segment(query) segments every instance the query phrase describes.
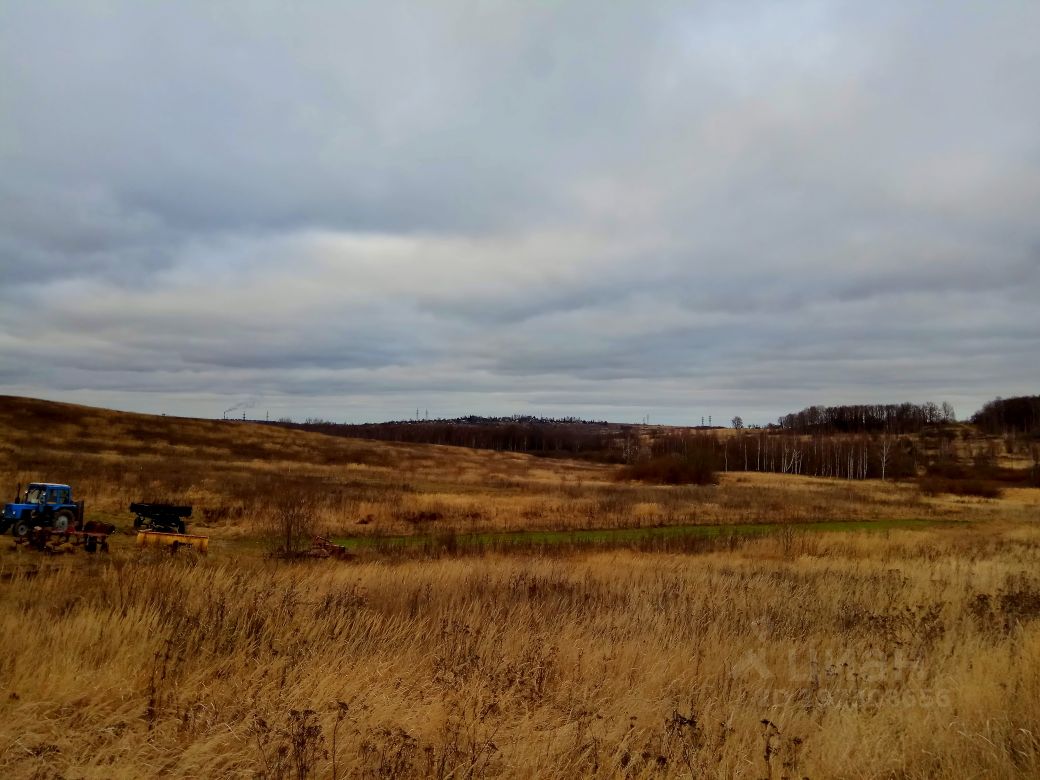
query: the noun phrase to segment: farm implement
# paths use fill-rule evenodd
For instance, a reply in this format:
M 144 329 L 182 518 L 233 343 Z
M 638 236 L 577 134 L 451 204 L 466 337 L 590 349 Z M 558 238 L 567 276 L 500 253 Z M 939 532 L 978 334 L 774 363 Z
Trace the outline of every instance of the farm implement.
M 161 503 L 155 503 L 135 502 L 130 504 L 129 510 L 136 515 L 133 524 L 136 530 L 149 530 L 159 532 L 175 533 L 184 534 L 186 529 L 185 519 L 192 517 L 192 506 Z
M 355 557 L 344 546 L 336 544 L 324 537 L 320 536 L 314 536 L 312 540 L 312 546 L 307 554 L 309 557 L 322 558 L 333 558 L 346 560 Z
M 166 548 L 170 553 L 175 553 L 182 548 L 191 548 L 202 554 L 207 553 L 209 537 L 205 536 L 144 530 L 138 530 L 136 541 L 139 547 L 153 547 Z
M 84 502 L 73 500 L 71 487 L 66 484 L 35 482 L 28 485 L 24 493 L 18 488 L 15 501 L 5 504 L 0 522 L 0 534 L 10 529 L 16 544 L 40 551 L 54 553 L 71 552 L 80 547 L 88 552 L 108 551 L 108 538 L 117 528 L 113 525 L 101 522 L 84 520 Z
M 187 547 L 204 554 L 208 551 L 209 537 L 184 533 L 186 529 L 185 519 L 192 516 L 192 506 L 160 503 L 135 502 L 130 504 L 130 511 L 135 514 L 134 527 L 137 531 L 137 544 L 141 547 L 154 547 L 165 548 L 175 554 L 179 549 Z
M 98 551 L 105 552 L 109 551 L 108 538 L 117 528 L 113 525 L 96 521 L 87 521 L 80 530 L 70 528 L 60 529 L 52 527 L 35 526 L 23 529 L 24 533 L 18 534 L 15 539 L 15 543 L 42 552 L 56 553 L 73 552 L 78 546 L 90 554 Z
M 24 493 L 19 488 L 14 502 L 5 504 L 0 522 L 0 534 L 10 529 L 17 545 L 43 552 L 72 552 L 79 548 L 88 552 L 109 551 L 108 539 L 116 530 L 116 526 L 95 520 L 84 521 L 84 501 L 73 501 L 71 486 L 66 484 L 35 482 L 28 485 Z M 172 553 L 185 546 L 205 554 L 208 550 L 208 537 L 186 533 L 186 519 L 192 516 L 192 506 L 161 503 L 136 502 L 130 504 L 130 510 L 135 516 L 133 523 L 139 546 L 167 548 Z
M 347 560 L 355 559 L 355 554 L 342 545 L 337 544 L 322 536 L 314 535 L 312 539 L 310 549 L 288 550 L 284 548 L 273 551 L 269 554 L 275 558 L 299 560 L 309 558 Z

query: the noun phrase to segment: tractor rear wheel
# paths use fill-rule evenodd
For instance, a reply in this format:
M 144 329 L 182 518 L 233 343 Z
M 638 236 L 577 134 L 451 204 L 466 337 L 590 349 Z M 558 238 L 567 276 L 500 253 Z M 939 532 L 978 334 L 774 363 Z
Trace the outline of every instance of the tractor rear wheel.
M 51 525 L 54 530 L 63 533 L 67 531 L 72 525 L 74 528 L 75 519 L 72 513 L 67 510 L 59 510 L 53 517 Z

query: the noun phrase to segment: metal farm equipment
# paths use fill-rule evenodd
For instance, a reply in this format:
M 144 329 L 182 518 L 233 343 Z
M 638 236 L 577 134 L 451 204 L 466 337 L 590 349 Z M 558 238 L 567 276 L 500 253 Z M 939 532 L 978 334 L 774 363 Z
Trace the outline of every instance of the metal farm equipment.
M 161 503 L 155 503 L 136 502 L 130 504 L 129 508 L 136 516 L 134 520 L 134 529 L 139 530 L 149 530 L 184 534 L 186 529 L 185 518 L 192 517 L 192 506 Z
M 14 502 L 5 504 L 0 524 L 0 534 L 10 528 L 15 537 L 23 537 L 36 527 L 49 528 L 59 532 L 81 529 L 84 521 L 84 503 L 73 500 L 71 487 L 66 484 L 35 482 L 29 484 L 23 495 L 19 488 Z
M 314 536 L 312 540 L 312 546 L 307 555 L 318 558 L 335 558 L 345 560 L 355 557 L 344 546 L 335 544 L 326 538 L 319 536 Z
M 36 526 L 19 529 L 25 533 L 19 533 L 15 539 L 15 544 L 23 545 L 41 552 L 58 553 L 74 551 L 79 546 L 89 553 L 109 551 L 108 538 L 117 528 L 113 525 L 96 521 L 86 521 L 80 530 L 68 528 L 62 529 L 51 527 Z
M 80 547 L 90 553 L 98 551 L 108 552 L 108 537 L 116 530 L 116 526 L 96 521 L 84 521 L 84 502 L 73 500 L 72 488 L 68 484 L 33 482 L 28 485 L 24 493 L 19 488 L 14 502 L 5 504 L 0 522 L 0 534 L 10 528 L 15 540 L 15 544 L 40 551 L 54 553 L 71 552 Z
M 134 527 L 137 531 L 137 545 L 143 547 L 166 547 L 172 554 L 183 547 L 189 547 L 201 553 L 207 553 L 209 537 L 205 536 L 187 534 L 185 519 L 192 516 L 192 507 L 188 505 L 179 505 L 160 503 L 135 502 L 130 504 L 130 511 L 135 514 Z
M 172 553 L 183 547 L 189 547 L 203 554 L 207 553 L 209 537 L 197 535 L 140 530 L 137 534 L 137 545 L 143 547 L 165 547 Z
M 270 555 L 276 558 L 299 560 L 309 558 L 331 558 L 339 560 L 351 560 L 356 556 L 344 546 L 336 544 L 324 537 L 315 535 L 312 539 L 310 549 L 291 550 L 287 552 L 284 548 L 272 551 Z

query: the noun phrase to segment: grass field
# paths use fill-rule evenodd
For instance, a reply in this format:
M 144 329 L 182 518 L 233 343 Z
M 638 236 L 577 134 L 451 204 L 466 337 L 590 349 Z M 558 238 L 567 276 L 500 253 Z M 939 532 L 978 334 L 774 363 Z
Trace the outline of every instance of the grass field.
M 195 526 L 218 538 L 255 536 L 282 495 L 306 495 L 318 528 L 332 536 L 476 533 L 725 524 L 792 523 L 842 520 L 1022 520 L 1036 517 L 1039 490 L 1010 488 L 1000 502 L 969 497 L 926 496 L 912 483 L 855 482 L 757 473 L 722 474 L 719 486 L 657 486 L 617 481 L 618 468 L 579 461 L 537 459 L 531 456 L 428 445 L 400 445 L 327 436 L 257 424 L 150 417 L 22 399 L 0 398 L 0 484 L 13 494 L 16 485 L 35 480 L 68 482 L 86 503 L 88 516 L 126 526 L 132 518 L 126 509 L 131 501 L 171 498 L 195 505 Z
M 825 521 L 806 523 L 709 524 L 657 526 L 653 527 L 588 529 L 437 534 L 413 534 L 402 536 L 351 536 L 331 540 L 352 550 L 375 548 L 382 550 L 420 545 L 434 549 L 447 546 L 462 551 L 473 550 L 479 552 L 513 550 L 528 551 L 532 548 L 612 547 L 625 545 L 653 547 L 656 542 L 668 545 L 685 540 L 725 540 L 786 532 L 790 534 L 818 533 L 830 531 L 851 531 L 872 532 L 903 528 L 934 526 L 942 521 L 912 520 L 880 520 L 876 521 Z
M 116 536 L 111 554 L 49 556 L 0 543 L 0 776 L 48 778 L 156 777 L 473 778 L 481 777 L 1020 778 L 1040 776 L 1040 490 L 1009 490 L 1001 500 L 923 496 L 912 484 L 854 483 L 753 474 L 725 475 L 716 487 L 658 487 L 617 482 L 611 467 L 458 449 L 360 442 L 255 425 L 145 417 L 4 398 L 0 405 L 0 478 L 7 485 L 34 479 L 71 482 L 93 516 L 127 524 L 130 500 L 174 496 L 196 504 L 197 530 L 215 538 L 207 557 L 138 551 L 129 536 Z M 355 560 L 280 561 L 263 556 L 265 522 L 286 495 L 308 495 L 321 528 L 355 546 Z
M 1040 772 L 1040 538 L 1035 527 L 992 526 L 983 534 L 968 528 L 807 535 L 790 547 L 778 536 L 742 540 L 732 549 L 691 556 L 624 551 L 566 556 L 490 556 L 388 563 L 284 565 L 249 558 L 194 560 L 112 555 L 109 559 L 48 558 L 34 574 L 4 567 L 0 639 L 0 774 L 12 777 L 293 776 L 302 765 L 313 775 L 359 777 L 1030 777 Z

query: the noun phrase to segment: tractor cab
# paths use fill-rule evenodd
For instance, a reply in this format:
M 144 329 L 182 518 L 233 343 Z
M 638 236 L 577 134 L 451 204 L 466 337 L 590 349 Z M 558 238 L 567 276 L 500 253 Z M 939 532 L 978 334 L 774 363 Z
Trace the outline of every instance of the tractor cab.
M 16 501 L 4 506 L 3 517 L 0 521 L 0 533 L 6 532 L 9 527 L 17 536 L 24 536 L 33 526 L 50 527 L 60 531 L 73 528 L 82 523 L 83 517 L 83 503 L 73 501 L 71 486 L 66 484 L 48 483 L 30 483 L 24 493 L 17 496 Z
M 34 505 L 38 506 L 68 504 L 71 498 L 71 488 L 67 485 L 62 485 L 50 483 L 31 483 L 25 492 L 23 505 Z

